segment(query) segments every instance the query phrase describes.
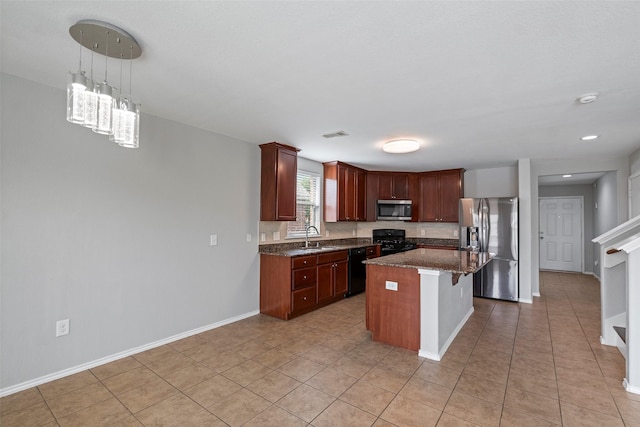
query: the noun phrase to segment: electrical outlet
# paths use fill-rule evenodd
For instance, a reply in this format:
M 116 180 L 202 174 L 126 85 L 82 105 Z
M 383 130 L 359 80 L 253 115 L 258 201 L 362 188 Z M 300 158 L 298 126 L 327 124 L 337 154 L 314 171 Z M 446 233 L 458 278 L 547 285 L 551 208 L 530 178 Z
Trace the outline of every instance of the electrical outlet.
M 251 233 L 247 233 L 246 236 L 246 240 L 247 242 L 251 242 L 252 241 L 252 237 Z
M 217 234 L 211 234 L 210 237 L 210 246 L 216 246 L 217 244 Z
M 266 233 L 262 232 L 261 234 L 260 232 L 260 240 L 261 242 L 265 242 L 266 240 Z
M 459 230 L 455 229 L 453 231 L 453 237 L 457 237 L 459 236 L 458 231 Z
M 425 229 L 421 229 L 421 236 L 425 236 L 426 235 L 426 231 Z
M 352 236 L 356 236 L 356 230 L 352 230 Z
M 398 291 L 398 283 L 393 281 L 385 281 L 385 288 L 388 290 Z
M 279 231 L 275 231 L 274 233 L 273 231 L 273 240 L 275 241 L 279 241 L 280 239 L 280 233 Z
M 330 233 L 329 230 L 326 230 L 326 237 L 330 237 Z
M 56 322 L 56 337 L 64 336 L 69 334 L 70 323 L 70 319 L 63 319 L 65 320 L 60 320 Z

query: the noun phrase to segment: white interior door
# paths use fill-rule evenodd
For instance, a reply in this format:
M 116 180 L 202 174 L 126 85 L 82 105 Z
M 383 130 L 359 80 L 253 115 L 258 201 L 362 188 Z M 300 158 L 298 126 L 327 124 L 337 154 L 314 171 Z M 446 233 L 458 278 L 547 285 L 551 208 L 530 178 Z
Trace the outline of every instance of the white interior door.
M 583 247 L 582 236 L 583 231 L 582 220 L 582 198 L 540 198 L 539 202 L 540 260 L 540 269 L 582 272 Z

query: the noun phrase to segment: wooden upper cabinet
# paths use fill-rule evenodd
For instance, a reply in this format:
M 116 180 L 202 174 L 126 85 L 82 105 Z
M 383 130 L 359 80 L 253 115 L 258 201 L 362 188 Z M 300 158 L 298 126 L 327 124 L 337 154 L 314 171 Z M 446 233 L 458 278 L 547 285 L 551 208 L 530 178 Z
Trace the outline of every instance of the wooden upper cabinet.
M 386 173 L 378 173 L 378 199 L 382 200 L 401 199 L 409 199 L 409 173 L 390 172 Z
M 419 179 L 419 189 L 420 193 L 419 202 L 419 220 L 425 222 L 458 222 L 459 199 L 463 196 L 463 169 L 450 170 L 421 173 Z
M 324 168 L 324 218 L 325 222 L 348 221 L 364 221 L 366 217 L 366 171 L 341 162 L 330 162 L 323 164 Z
M 357 192 L 356 193 L 356 200 L 355 209 L 356 221 L 367 221 L 367 207 L 366 203 L 367 199 L 367 172 L 358 169 L 355 176 Z
M 260 145 L 261 151 L 261 221 L 296 221 L 297 157 L 297 153 L 299 150 L 293 147 L 275 142 Z

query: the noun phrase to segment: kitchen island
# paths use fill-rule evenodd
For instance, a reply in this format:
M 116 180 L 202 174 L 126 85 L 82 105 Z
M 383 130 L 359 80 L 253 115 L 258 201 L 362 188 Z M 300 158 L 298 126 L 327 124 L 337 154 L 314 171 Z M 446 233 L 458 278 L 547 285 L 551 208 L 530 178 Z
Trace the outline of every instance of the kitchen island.
M 416 351 L 420 356 L 434 360 L 440 360 L 459 331 L 473 312 L 473 274 L 483 268 L 492 258 L 492 253 L 436 249 L 416 249 L 365 261 L 367 268 L 366 293 L 366 328 L 371 331 L 373 340 Z

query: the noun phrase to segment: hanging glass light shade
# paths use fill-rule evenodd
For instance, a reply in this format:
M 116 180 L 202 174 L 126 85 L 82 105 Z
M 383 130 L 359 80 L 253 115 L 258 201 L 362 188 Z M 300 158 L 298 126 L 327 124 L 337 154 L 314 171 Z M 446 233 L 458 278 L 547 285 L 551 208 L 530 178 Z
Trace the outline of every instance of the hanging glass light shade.
M 87 80 L 83 72 L 69 74 L 70 77 L 67 86 L 67 121 L 78 124 L 84 124 L 84 93 L 86 89 Z
M 84 121 L 81 126 L 94 129 L 97 125 L 98 117 L 97 118 L 98 99 L 98 95 L 96 89 L 97 84 L 91 80 L 87 80 L 87 86 L 85 91 L 83 95 L 84 97 Z
M 122 137 L 118 142 L 119 145 L 126 148 L 139 148 L 139 128 L 140 116 L 139 105 L 127 99 L 124 106 L 127 108 L 123 112 L 120 120 L 121 120 L 120 126 L 122 130 Z
M 87 80 L 84 71 L 82 71 L 82 46 L 81 44 L 80 49 L 78 73 L 69 73 L 69 79 L 67 85 L 67 121 L 78 124 L 82 124 L 84 121 L 84 92 L 86 88 Z M 83 37 L 82 32 L 80 32 L 80 39 Z
M 113 87 L 110 85 L 105 81 L 99 85 L 97 91 L 97 124 L 91 129 L 95 132 L 100 134 L 109 135 L 113 133 L 113 122 L 112 113 L 115 103 L 113 95 Z

